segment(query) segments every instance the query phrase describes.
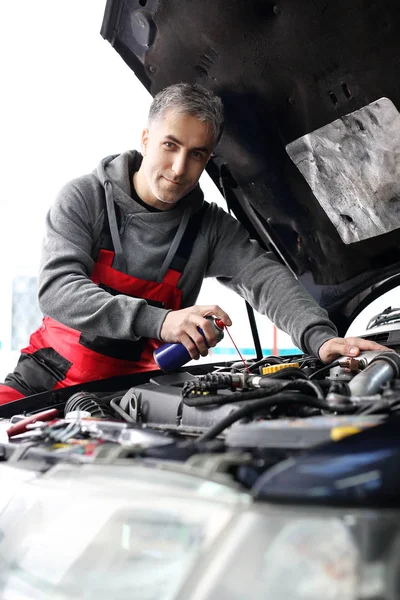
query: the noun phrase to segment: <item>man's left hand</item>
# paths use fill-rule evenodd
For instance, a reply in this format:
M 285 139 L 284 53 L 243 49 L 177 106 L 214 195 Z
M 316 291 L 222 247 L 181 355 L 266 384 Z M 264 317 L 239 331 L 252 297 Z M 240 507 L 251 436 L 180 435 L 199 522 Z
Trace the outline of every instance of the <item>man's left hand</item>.
M 349 337 L 347 338 L 332 338 L 323 343 L 319 350 L 319 358 L 325 363 L 329 363 L 341 356 L 347 356 L 354 357 L 359 355 L 363 351 L 376 351 L 380 352 L 389 350 L 388 348 L 372 341 L 370 341 L 355 337 Z

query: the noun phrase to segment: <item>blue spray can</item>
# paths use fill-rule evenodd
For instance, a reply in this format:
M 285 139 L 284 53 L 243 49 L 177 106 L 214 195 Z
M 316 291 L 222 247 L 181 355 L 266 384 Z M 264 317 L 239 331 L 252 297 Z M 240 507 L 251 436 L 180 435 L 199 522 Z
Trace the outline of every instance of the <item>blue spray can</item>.
M 179 343 L 165 343 L 153 352 L 153 357 L 159 368 L 166 372 L 174 371 L 182 366 L 191 360 L 191 358 L 187 350 L 183 344 Z M 224 326 L 222 320 L 207 315 L 206 319 L 211 321 L 216 334 L 217 340 L 218 342 L 222 340 L 224 336 L 223 330 Z M 205 336 L 201 328 L 197 328 L 206 341 Z

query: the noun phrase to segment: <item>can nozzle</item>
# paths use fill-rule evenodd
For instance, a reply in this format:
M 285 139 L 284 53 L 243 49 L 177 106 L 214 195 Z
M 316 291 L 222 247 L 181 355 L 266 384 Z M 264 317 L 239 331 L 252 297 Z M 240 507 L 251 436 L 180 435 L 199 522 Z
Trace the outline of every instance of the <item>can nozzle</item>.
M 216 320 L 215 318 L 215 324 L 219 329 L 223 330 L 225 327 L 225 325 L 222 320 L 217 318 Z

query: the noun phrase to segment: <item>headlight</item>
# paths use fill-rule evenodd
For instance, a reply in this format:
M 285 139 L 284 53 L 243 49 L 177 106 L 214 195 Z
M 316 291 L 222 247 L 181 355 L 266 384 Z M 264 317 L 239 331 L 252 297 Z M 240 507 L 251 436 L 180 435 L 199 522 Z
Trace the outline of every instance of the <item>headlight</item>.
M 354 540 L 345 526 L 338 518 L 297 518 L 285 524 L 265 552 L 263 560 L 263 574 L 260 584 L 266 597 L 278 600 L 297 599 L 351 600 L 356 597 L 358 579 L 359 555 Z
M 195 582 L 191 582 L 194 589 L 203 591 L 199 598 L 210 600 L 238 600 L 242 598 L 249 600 L 355 600 L 359 598 L 358 592 L 361 586 L 360 567 L 362 560 L 362 554 L 344 518 L 335 515 L 329 510 L 316 514 L 313 510 L 254 506 L 241 514 L 225 539 L 225 546 L 219 549 L 218 555 L 208 561 L 213 564 L 214 576 L 208 572 Z
M 237 510 L 250 502 L 249 496 L 229 487 L 189 475 L 142 467 L 89 465 L 81 467 L 60 464 L 41 478 L 25 486 L 25 490 L 9 504 L 0 516 L 0 597 L 4 600 L 86 598 L 146 598 L 155 600 L 172 598 L 200 555 L 207 551 Z
M 9 504 L 0 516 L 0 599 L 5 600 L 127 599 L 154 600 L 396 600 L 400 598 L 398 578 L 400 517 L 396 512 L 350 511 L 345 509 L 275 506 L 252 502 L 250 496 L 230 487 L 181 472 L 130 464 L 126 466 L 114 465 L 59 465 L 44 476 L 23 486 L 25 490 Z
M 38 474 L 35 472 L 10 466 L 6 464 L 2 464 L 0 474 L 1 479 L 0 490 L 0 514 L 11 499 L 18 491 L 23 484 L 37 477 Z

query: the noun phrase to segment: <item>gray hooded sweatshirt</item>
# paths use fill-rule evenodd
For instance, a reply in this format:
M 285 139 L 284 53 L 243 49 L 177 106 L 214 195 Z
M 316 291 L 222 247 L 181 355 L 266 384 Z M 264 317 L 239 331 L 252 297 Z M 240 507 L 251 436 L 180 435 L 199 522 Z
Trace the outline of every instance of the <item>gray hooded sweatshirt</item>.
M 141 155 L 134 150 L 102 160 L 96 171 L 73 180 L 62 188 L 47 216 L 39 283 L 39 303 L 43 313 L 72 328 L 85 333 L 117 339 L 136 340 L 143 336 L 160 339 L 160 331 L 168 310 L 151 306 L 144 300 L 121 295 L 112 296 L 92 282 L 90 278 L 100 248 L 105 212 L 105 197 L 109 205 L 117 203 L 121 214 L 120 227 L 110 218 L 110 227 L 116 252 L 114 267 L 138 278 L 153 281 L 162 281 L 190 217 L 203 206 L 203 194 L 198 186 L 170 210 L 152 213 L 131 198 L 130 166 L 136 171 L 140 167 Z M 326 313 L 297 281 L 286 267 L 279 263 L 271 253 L 263 250 L 257 242 L 249 239 L 248 233 L 236 220 L 215 204 L 210 204 L 205 209 L 200 229 L 188 262 L 178 284 L 182 292 L 182 308 L 194 306 L 204 277 L 214 277 L 245 299 L 259 312 L 266 315 L 281 329 L 290 335 L 294 343 L 304 351 L 317 355 L 320 346 L 327 340 L 338 335 L 336 329 Z

